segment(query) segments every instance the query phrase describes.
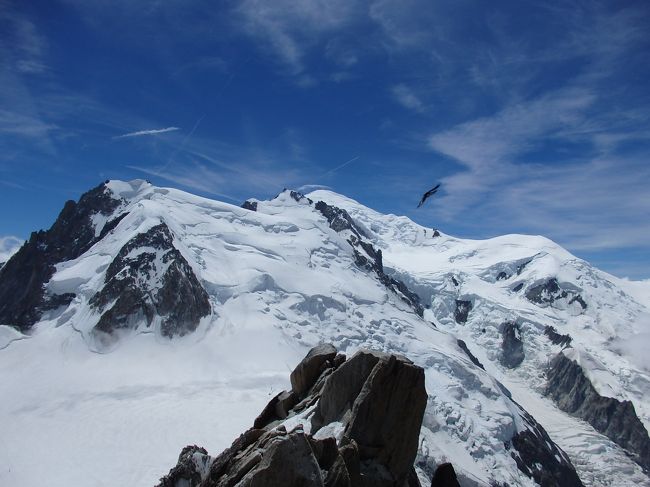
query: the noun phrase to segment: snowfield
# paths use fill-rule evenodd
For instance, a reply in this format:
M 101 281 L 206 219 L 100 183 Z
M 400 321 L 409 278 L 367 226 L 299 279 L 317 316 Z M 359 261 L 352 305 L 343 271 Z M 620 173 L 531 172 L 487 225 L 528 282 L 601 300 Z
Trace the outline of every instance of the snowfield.
M 361 346 L 403 354 L 425 369 L 428 403 L 423 425 L 418 465 L 421 475 L 443 460 L 453 462 L 464 486 L 507 482 L 511 487 L 536 485 L 518 469 L 507 444 L 515 434 L 527 428 L 521 412 L 503 388 L 546 429 L 553 441 L 566 451 L 586 486 L 650 486 L 650 480 L 622 449 L 587 424 L 560 411 L 544 394 L 546 363 L 563 348 L 549 341 L 543 330 L 548 326 L 571 336 L 573 349 L 562 352 L 580 363 L 601 395 L 632 401 L 647 429 L 650 424 L 650 374 L 629 344 L 650 333 L 644 287 L 603 274 L 543 237 L 513 235 L 482 241 L 460 240 L 422 227 L 406 218 L 380 214 L 346 197 L 322 190 L 307 196 L 347 210 L 375 247 L 382 250 L 385 270 L 418 294 L 426 308 L 424 318 L 369 271 L 358 266 L 346 232 L 336 232 L 308 200 L 284 191 L 271 201 L 259 201 L 255 211 L 140 182 L 111 181 L 106 188 L 123 201 L 112 217 L 128 212 L 115 228 L 77 259 L 59 264 L 47 287 L 51 294 L 76 293 L 72 303 L 45 315 L 29 336 L 0 325 L 0 428 L 0 485 L 33 486 L 151 486 L 174 465 L 183 445 L 198 444 L 216 455 L 249 426 L 271 397 L 288 386 L 289 373 L 313 345 L 328 341 L 349 356 Z M 174 243 L 208 293 L 212 311 L 193 334 L 170 340 L 159 335 L 159 320 L 149 327 L 144 322 L 108 348 L 91 334 L 101 315 L 89 302 L 102 287 L 108 267 L 125 243 L 162 222 L 172 231 Z M 518 322 L 526 359 L 513 370 L 500 364 L 501 326 L 506 321 Z M 526 300 L 524 292 L 555 277 L 568 296 L 543 305 Z M 472 301 L 465 323 L 455 320 L 456 300 Z M 456 342 L 460 337 L 486 369 L 476 366 Z M 96 236 L 111 217 L 94 218 Z M 162 284 L 153 277 L 143 285 L 154 292 Z M 586 303 L 586 309 L 570 298 L 578 294 Z M 155 266 L 166 265 L 160 254 Z

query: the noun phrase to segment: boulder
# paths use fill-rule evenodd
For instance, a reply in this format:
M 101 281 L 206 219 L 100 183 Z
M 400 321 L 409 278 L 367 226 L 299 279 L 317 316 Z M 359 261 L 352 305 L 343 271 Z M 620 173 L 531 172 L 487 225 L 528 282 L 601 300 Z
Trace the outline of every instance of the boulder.
M 333 360 L 337 353 L 336 348 L 330 344 L 322 344 L 310 350 L 306 356 L 291 373 L 290 378 L 292 390 L 298 397 L 302 397 L 314 384 L 324 369 L 327 361 Z

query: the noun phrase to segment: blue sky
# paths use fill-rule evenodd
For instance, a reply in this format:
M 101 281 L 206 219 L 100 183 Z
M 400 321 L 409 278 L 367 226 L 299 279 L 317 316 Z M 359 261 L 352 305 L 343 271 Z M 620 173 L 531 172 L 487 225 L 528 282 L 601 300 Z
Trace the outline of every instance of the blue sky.
M 36 229 L 49 227 L 65 202 L 108 178 L 142 178 L 237 204 L 249 197 L 269 198 L 285 187 L 324 185 L 384 212 L 408 215 L 416 221 L 462 237 L 484 238 L 505 233 L 545 234 L 578 255 L 619 276 L 650 279 L 650 6 L 647 2 L 599 1 L 338 0 L 146 1 L 118 0 L 0 1 L 0 254 Z M 441 192 L 422 209 L 415 210 L 421 192 L 442 181 Z

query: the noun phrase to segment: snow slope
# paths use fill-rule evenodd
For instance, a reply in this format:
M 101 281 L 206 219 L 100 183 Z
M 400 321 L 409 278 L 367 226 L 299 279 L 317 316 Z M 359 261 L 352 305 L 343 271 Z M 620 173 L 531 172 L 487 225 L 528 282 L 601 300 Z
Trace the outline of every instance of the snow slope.
M 0 326 L 0 396 L 11 400 L 0 401 L 0 485 L 79 485 L 119 485 L 150 486 L 173 465 L 182 445 L 199 444 L 216 454 L 250 424 L 271 396 L 287 387 L 288 373 L 314 344 L 330 342 L 349 355 L 362 346 L 403 354 L 425 368 L 429 399 L 421 436 L 420 462 L 421 474 L 442 461 L 453 461 L 465 485 L 489 485 L 496 482 L 517 486 L 535 485 L 517 467 L 508 445 L 514 434 L 528 428 L 521 411 L 496 380 L 510 388 L 515 400 L 544 423 L 550 421 L 552 438 L 572 456 L 587 485 L 643 485 L 648 480 L 617 446 L 583 423 L 563 414 L 542 396 L 544 354 L 529 353 L 529 348 L 543 345 L 540 330 L 548 323 L 569 331 L 585 356 L 599 361 L 615 374 L 603 378 L 600 386 L 610 394 L 641 401 L 647 393 L 647 374 L 616 354 L 616 345 L 607 341 L 611 335 L 628 339 L 643 331 L 630 320 L 648 311 L 622 290 L 614 306 L 608 299 L 618 288 L 600 274 L 544 238 L 507 236 L 498 241 L 472 242 L 443 235 L 435 239 L 408 219 L 379 214 L 335 193 L 316 192 L 310 196 L 346 209 L 375 245 L 383 250 L 384 266 L 431 304 L 422 319 L 409 304 L 379 281 L 376 274 L 358 266 L 346 232 L 336 232 L 308 200 L 286 191 L 271 201 L 257 201 L 257 212 L 138 181 L 128 183 L 113 181 L 106 186 L 121 203 L 112 215 L 93 219 L 96 236 L 117 215 L 126 214 L 115 228 L 78 258 L 60 264 L 47 286 L 50 293 L 76 293 L 71 304 L 45 314 L 28 337 Z M 113 348 L 106 348 L 91 334 L 101 315 L 89 302 L 103 285 L 108 266 L 127 242 L 163 222 L 174 236 L 174 244 L 191 267 L 209 296 L 211 310 L 194 333 L 171 341 L 159 335 L 156 323 L 125 333 Z M 583 315 L 571 309 L 544 309 L 521 298 L 510 290 L 517 281 L 540 282 L 548 275 L 563 276 L 567 282 L 578 283 L 590 306 Z M 495 354 L 500 342 L 498 327 L 504 316 L 525 320 L 526 352 L 524 364 L 513 372 L 500 367 Z M 508 282 L 494 280 L 497 270 L 534 257 L 534 263 Z M 455 299 L 471 297 L 475 304 L 465 325 L 458 325 L 453 318 Z M 457 336 L 465 340 L 488 372 L 474 365 L 457 343 Z M 647 404 L 639 406 L 644 421 L 648 420 Z M 604 461 L 602 468 L 579 463 Z M 613 327 L 612 317 L 629 319 Z M 595 282 L 608 293 L 591 291 Z M 145 283 L 154 292 L 158 281 Z M 568 424 L 572 434 L 562 435 Z
M 647 484 L 648 480 L 622 449 L 583 423 L 559 411 L 544 396 L 548 361 L 564 347 L 551 343 L 544 330 L 551 326 L 559 333 L 571 336 L 571 348 L 564 353 L 580 364 L 600 395 L 632 402 L 646 429 L 650 430 L 650 369 L 646 358 L 650 340 L 650 311 L 647 300 L 640 299 L 647 287 L 640 283 L 623 281 L 596 269 L 543 236 L 507 235 L 485 240 L 458 239 L 444 234 L 434 237 L 432 229 L 421 227 L 405 217 L 380 214 L 346 197 L 321 189 L 308 195 L 345 209 L 368 230 L 371 240 L 382 250 L 385 264 L 430 306 L 424 315 L 465 341 L 490 374 L 506 385 L 513 393 L 513 397 L 545 425 L 564 425 L 549 428 L 552 437 L 572 458 L 584 481 L 598 485 L 619 484 L 622 470 L 636 482 Z M 501 364 L 503 325 L 507 322 L 518 323 L 526 359 L 517 368 L 510 368 Z M 576 301 L 558 299 L 551 303 L 536 303 L 526 297 L 527 290 L 544 283 L 555 278 L 561 288 L 580 295 L 586 304 L 586 310 Z M 471 302 L 466 322 L 455 318 L 456 300 Z

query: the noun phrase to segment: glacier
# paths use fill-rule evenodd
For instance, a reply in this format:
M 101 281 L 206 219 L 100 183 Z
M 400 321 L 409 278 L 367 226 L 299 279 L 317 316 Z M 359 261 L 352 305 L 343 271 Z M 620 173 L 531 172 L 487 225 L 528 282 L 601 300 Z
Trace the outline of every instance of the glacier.
M 571 460 L 584 485 L 650 485 L 647 475 L 625 450 L 584 421 L 561 410 L 545 393 L 549 361 L 560 352 L 579 364 L 600 396 L 631 402 L 646 430 L 650 422 L 650 372 L 626 344 L 649 333 L 648 285 L 618 279 L 596 269 L 544 237 L 510 235 L 479 241 L 455 238 L 421 226 L 404 217 L 380 214 L 342 195 L 321 190 L 305 195 L 286 190 L 270 201 L 249 200 L 244 208 L 139 181 L 109 181 L 100 187 L 100 193 L 113 199 L 107 210 L 88 215 L 88 248 L 75 257 L 57 262 L 44 288 L 48 303 L 32 326 L 17 329 L 0 323 L 0 394 L 6 399 L 0 406 L 0 483 L 11 485 L 104 485 L 154 485 L 186 444 L 201 444 L 214 454 L 226 447 L 239 432 L 245 430 L 270 397 L 287 388 L 287 375 L 313 345 L 329 342 L 348 355 L 363 347 L 405 355 L 424 368 L 428 395 L 417 463 L 421 478 L 427 478 L 436 464 L 453 462 L 463 485 L 535 486 L 533 463 L 527 475 L 518 465 L 512 439 L 541 425 L 552 439 L 543 445 L 559 462 Z M 170 253 L 185 262 L 205 293 L 209 306 L 186 333 L 168 333 L 159 307 L 150 321 L 142 316 L 109 333 L 110 341 L 95 331 L 111 301 L 98 308 L 95 297 L 106 288 L 109 269 L 125 247 L 131 259 L 148 253 L 153 256 L 136 278 L 147 296 L 137 298 L 138 306 L 163 289 Z M 515 323 L 523 352 L 522 362 L 513 368 L 502 365 L 503 323 Z M 163 224 L 169 231 L 168 247 L 130 249 L 128 243 Z M 316 208 L 318 201 L 345 211 L 351 221 L 334 221 Z M 549 340 L 548 327 L 571 337 L 570 348 Z M 457 319 L 457 302 L 469 302 L 464 321 Z M 11 260 L 0 271 L 0 281 L 10 270 Z

